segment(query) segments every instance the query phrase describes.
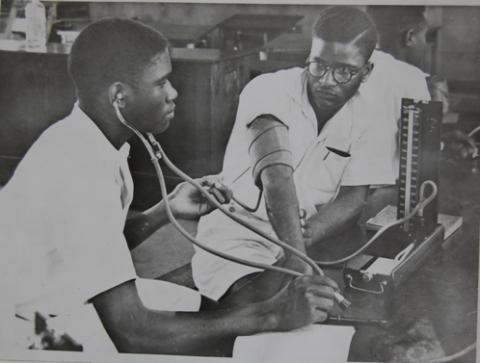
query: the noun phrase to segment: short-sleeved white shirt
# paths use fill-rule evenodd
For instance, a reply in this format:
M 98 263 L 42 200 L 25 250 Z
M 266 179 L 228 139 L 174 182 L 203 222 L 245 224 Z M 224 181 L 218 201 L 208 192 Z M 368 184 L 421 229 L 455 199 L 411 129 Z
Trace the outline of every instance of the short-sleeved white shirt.
M 368 80 L 361 87 L 361 91 L 369 97 L 377 100 L 383 104 L 376 109 L 376 117 L 380 120 L 385 122 L 388 128 L 383 136 L 386 144 L 391 146 L 389 151 L 396 177 L 398 176 L 399 165 L 398 138 L 398 129 L 401 112 L 401 98 L 407 98 L 421 100 L 429 100 L 431 99 L 426 80 L 427 74 L 414 66 L 396 59 L 387 53 L 375 50 L 369 60 L 374 64 L 374 68 Z
M 126 281 L 137 278 L 123 231 L 126 215 L 133 196 L 133 184 L 127 162 L 129 145 L 125 144 L 117 151 L 100 130 L 79 107 L 75 106 L 71 114 L 46 130 L 33 145 L 19 164 L 11 180 L 0 192 L 0 279 L 6 290 L 1 290 L 15 306 L 15 313 L 30 320 L 34 312 L 38 311 L 44 314 L 61 315 L 77 310 L 95 296 Z M 8 329 L 8 325 L 0 328 Z
M 308 217 L 316 213 L 316 207 L 329 202 L 335 198 L 340 186 L 394 184 L 398 173 L 398 167 L 395 163 L 397 121 L 400 115 L 401 97 L 429 98 L 424 74 L 414 67 L 405 64 L 384 53 L 376 51 L 372 57 L 374 68 L 370 78 L 362 84 L 358 91 L 326 124 L 318 135 L 316 116 L 308 100 L 306 84 L 306 69 L 293 68 L 259 76 L 247 84 L 241 95 L 235 123 L 226 150 L 222 173 L 226 184 L 230 186 L 236 198 L 253 207 L 259 195 L 251 174 L 246 133 L 248 124 L 261 114 L 272 114 L 287 126 L 293 159 L 295 185 L 300 207 L 306 210 Z M 200 219 L 198 236 L 212 247 L 240 257 L 266 263 L 273 263 L 283 254 L 280 249 L 222 215 L 220 211 L 215 211 Z M 202 294 L 217 300 L 235 280 L 257 270 L 224 261 L 197 248 L 192 263 L 194 281 Z M 236 213 L 269 233 L 275 234 L 268 221 L 264 202 L 255 214 L 251 215 L 238 206 Z M 328 151 L 327 146 L 350 153 L 351 157 L 344 157 Z

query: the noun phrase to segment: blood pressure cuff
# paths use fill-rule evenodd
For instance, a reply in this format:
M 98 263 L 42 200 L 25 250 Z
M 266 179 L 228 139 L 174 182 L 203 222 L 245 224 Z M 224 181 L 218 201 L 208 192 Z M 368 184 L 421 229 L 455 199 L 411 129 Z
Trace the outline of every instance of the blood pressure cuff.
M 261 173 L 267 167 L 275 165 L 285 165 L 293 168 L 293 162 L 292 155 L 289 144 L 288 131 L 288 127 L 278 119 L 272 115 L 261 115 L 248 125 L 247 132 L 247 142 L 250 144 L 248 150 L 252 167 L 252 174 L 255 184 L 262 190 Z

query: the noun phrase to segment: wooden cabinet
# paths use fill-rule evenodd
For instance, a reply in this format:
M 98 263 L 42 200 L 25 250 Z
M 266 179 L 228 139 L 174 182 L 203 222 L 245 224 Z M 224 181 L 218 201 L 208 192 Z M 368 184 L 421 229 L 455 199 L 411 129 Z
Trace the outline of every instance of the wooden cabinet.
M 46 128 L 54 122 L 69 114 L 75 100 L 74 88 L 68 76 L 66 58 L 65 54 L 49 53 L 45 54 L 0 50 L 0 185 L 5 184 L 12 174 L 16 166 L 31 145 Z
M 173 48 L 172 52 L 173 70 L 171 80 L 178 93 L 176 115 L 167 131 L 157 137 L 170 157 L 179 167 L 192 176 L 196 177 L 219 172 L 221 168 L 224 151 L 234 120 L 240 91 L 248 80 L 248 59 L 257 54 L 243 54 L 227 55 L 215 49 L 197 49 Z M 49 47 L 48 53 L 31 53 L 15 50 L 14 43 L 4 43 L 0 43 L 0 71 L 0 185 L 5 184 L 12 174 L 15 167 L 31 145 L 45 128 L 69 113 L 75 101 L 74 89 L 67 73 L 67 49 Z M 154 203 L 160 199 L 160 192 L 154 171 L 143 147 L 137 140 L 132 139 L 132 146 L 130 164 L 135 184 L 134 208 L 143 208 Z M 167 184 L 170 189 L 180 181 L 164 168 L 167 175 Z

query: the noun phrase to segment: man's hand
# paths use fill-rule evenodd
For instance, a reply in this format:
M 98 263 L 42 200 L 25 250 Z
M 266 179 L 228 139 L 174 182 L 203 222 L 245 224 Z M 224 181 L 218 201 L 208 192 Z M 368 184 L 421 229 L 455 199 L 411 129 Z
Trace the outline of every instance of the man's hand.
M 186 182 L 185 182 L 178 185 L 169 195 L 169 199 L 173 214 L 178 218 L 187 219 L 196 219 L 212 211 L 215 207 L 192 185 Z M 219 203 L 224 204 L 229 202 L 232 196 L 232 192 L 225 186 L 221 182 L 221 178 L 217 176 L 207 176 L 197 180 L 203 187 L 207 189 L 210 193 Z
M 335 281 L 326 276 L 316 276 L 305 276 L 296 278 L 292 281 L 271 299 L 277 324 L 274 330 L 284 331 L 301 327 L 313 323 L 325 321 L 328 317 L 328 313 L 334 308 L 334 294 L 339 288 Z
M 311 226 L 306 217 L 306 213 L 304 209 L 300 209 L 300 221 L 301 231 L 304 243 L 306 247 L 308 247 L 313 244 L 313 232 Z

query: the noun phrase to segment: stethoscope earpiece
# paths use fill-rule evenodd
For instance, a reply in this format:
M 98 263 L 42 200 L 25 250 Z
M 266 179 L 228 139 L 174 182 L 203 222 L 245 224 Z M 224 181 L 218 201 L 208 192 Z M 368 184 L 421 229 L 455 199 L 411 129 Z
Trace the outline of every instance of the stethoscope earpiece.
M 113 102 L 114 107 L 123 107 L 125 106 L 124 97 L 122 93 L 117 93 Z

